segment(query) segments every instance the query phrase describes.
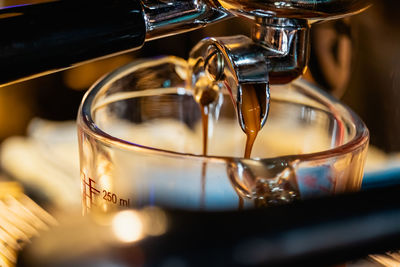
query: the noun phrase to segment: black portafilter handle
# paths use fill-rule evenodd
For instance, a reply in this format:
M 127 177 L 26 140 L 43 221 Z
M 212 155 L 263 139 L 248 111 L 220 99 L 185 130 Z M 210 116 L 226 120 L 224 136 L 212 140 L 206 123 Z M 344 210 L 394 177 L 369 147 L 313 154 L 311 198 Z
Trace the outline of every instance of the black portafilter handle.
M 140 1 L 128 0 L 54 0 L 41 3 L 12 6 L 0 9 L 0 84 L 4 85 L 11 82 L 42 74 L 46 72 L 52 72 L 74 66 L 75 64 L 106 56 L 139 48 L 143 45 L 146 33 L 146 26 Z
M 73 257 L 63 257 L 65 251 L 70 250 L 71 242 L 66 242 L 67 234 L 62 234 L 60 238 L 54 237 L 54 230 L 46 236 L 56 240 L 51 252 L 40 250 L 41 244 L 49 245 L 45 236 L 33 241 L 19 257 L 18 266 L 40 266 L 44 267 L 55 266 L 97 266 L 101 263 L 107 263 L 113 266 L 134 266 L 138 263 L 142 266 L 296 266 L 330 266 L 366 256 L 371 253 L 382 253 L 389 250 L 400 249 L 400 186 L 355 193 L 296 202 L 288 205 L 255 210 L 216 212 L 165 211 L 169 219 L 167 232 L 162 236 L 146 238 L 138 242 L 125 246 L 102 245 L 87 253 L 80 253 Z M 81 241 L 74 239 L 75 249 L 80 252 L 91 243 L 83 236 Z M 79 224 L 79 230 L 86 226 Z

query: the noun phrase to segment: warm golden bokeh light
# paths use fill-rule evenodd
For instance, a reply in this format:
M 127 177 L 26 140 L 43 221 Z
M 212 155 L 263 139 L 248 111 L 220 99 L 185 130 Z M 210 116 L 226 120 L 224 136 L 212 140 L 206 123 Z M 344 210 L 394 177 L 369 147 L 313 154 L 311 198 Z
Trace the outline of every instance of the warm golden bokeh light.
M 117 213 L 113 219 L 112 224 L 112 228 L 115 235 L 120 241 L 128 243 L 137 241 L 143 237 L 143 223 L 138 213 L 134 211 L 123 211 L 118 213 Z

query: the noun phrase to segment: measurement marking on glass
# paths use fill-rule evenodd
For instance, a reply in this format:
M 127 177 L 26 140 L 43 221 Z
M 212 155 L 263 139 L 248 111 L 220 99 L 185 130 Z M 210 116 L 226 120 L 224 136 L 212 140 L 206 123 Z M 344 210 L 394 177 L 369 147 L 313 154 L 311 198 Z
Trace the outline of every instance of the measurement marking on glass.
M 130 204 L 130 199 L 126 199 L 118 198 L 116 194 L 106 190 L 102 190 L 103 194 L 103 199 L 114 204 L 121 205 L 119 206 L 124 206 L 128 207 Z
M 91 207 L 91 205 L 95 205 L 93 199 L 94 201 L 94 196 L 95 196 L 101 192 L 93 186 L 96 182 L 90 178 L 88 178 L 88 182 L 86 181 L 86 177 L 87 178 L 85 174 L 83 174 L 82 179 L 83 187 L 83 191 L 84 203 L 86 203 L 85 198 L 88 198 L 89 200 L 90 206 L 88 207 Z M 89 189 L 89 194 L 87 193 L 87 189 Z
M 102 199 L 110 203 L 124 207 L 129 207 L 130 205 L 130 198 L 126 199 L 120 198 L 114 193 L 110 191 L 96 188 L 96 182 L 92 179 L 83 174 L 82 177 L 82 189 L 83 191 L 84 205 L 90 204 L 86 207 L 90 208 L 93 204 L 95 207 L 95 199 L 102 191 Z M 89 200 L 89 203 L 87 203 L 87 200 Z

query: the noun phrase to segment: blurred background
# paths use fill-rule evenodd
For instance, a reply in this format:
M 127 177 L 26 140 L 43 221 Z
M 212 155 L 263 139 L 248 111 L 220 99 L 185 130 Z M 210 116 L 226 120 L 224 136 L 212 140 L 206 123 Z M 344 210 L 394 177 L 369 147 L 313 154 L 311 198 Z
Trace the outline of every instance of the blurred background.
M 76 142 L 74 124 L 80 102 L 85 92 L 94 82 L 107 73 L 138 58 L 171 55 L 187 58 L 190 50 L 201 39 L 208 36 L 221 36 L 239 34 L 249 34 L 250 26 L 242 20 L 233 19 L 199 30 L 145 43 L 141 50 L 90 63 L 71 69 L 13 85 L 0 88 L 0 118 L 1 170 L 0 181 L 6 180 L 10 177 L 36 185 L 36 192 L 25 187 L 31 197 L 41 205 L 54 204 L 59 207 L 70 207 L 70 203 L 80 206 L 78 150 Z M 379 178 L 395 165 L 395 178 L 400 176 L 400 86 L 400 2 L 391 0 L 377 0 L 371 8 L 361 14 L 348 18 L 313 25 L 311 37 L 311 57 L 308 70 L 305 77 L 347 104 L 364 120 L 370 131 L 372 148 L 367 163 L 367 168 L 377 163 L 384 170 L 378 174 Z M 37 131 L 32 131 L 31 121 L 35 118 L 59 122 L 69 121 L 69 125 L 57 124 L 54 131 L 45 131 L 43 125 L 35 124 Z M 11 136 L 29 136 L 42 145 L 30 148 L 23 139 L 16 139 L 7 146 L 3 146 Z M 0 0 L 0 7 L 42 1 Z M 74 194 L 61 194 L 63 188 L 74 188 Z M 36 193 L 38 188 L 46 192 L 45 196 Z M 67 181 L 72 181 L 73 185 L 62 185 Z M 58 137 L 64 133 L 66 137 Z M 36 159 L 34 164 L 28 163 Z M 59 184 L 54 183 L 56 177 Z M 45 139 L 50 136 L 51 141 Z M 38 179 L 42 175 L 47 177 Z M 392 165 L 387 163 L 392 160 Z

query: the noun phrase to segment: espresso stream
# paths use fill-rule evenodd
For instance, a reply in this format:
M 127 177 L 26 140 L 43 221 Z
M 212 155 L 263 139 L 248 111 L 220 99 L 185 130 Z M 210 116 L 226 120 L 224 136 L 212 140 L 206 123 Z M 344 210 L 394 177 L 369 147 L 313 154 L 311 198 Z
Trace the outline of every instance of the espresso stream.
M 242 84 L 242 103 L 241 110 L 239 111 L 243 119 L 245 126 L 246 141 L 244 153 L 244 158 L 250 158 L 252 149 L 258 133 L 261 128 L 260 116 L 261 110 L 260 103 L 257 98 L 256 85 L 250 84 Z M 203 155 L 206 156 L 207 154 L 208 142 L 208 127 L 209 109 L 209 105 L 204 105 L 204 101 L 200 101 L 200 105 L 202 117 L 203 145 Z M 206 179 L 207 164 L 204 160 L 202 167 L 201 180 L 202 191 L 201 189 L 201 203 L 204 208 L 205 197 Z M 243 209 L 244 203 L 244 199 L 238 194 L 239 201 L 238 208 L 239 210 Z
M 250 158 L 253 145 L 256 139 L 257 135 L 261 128 L 260 116 L 261 110 L 260 104 L 258 100 L 255 86 L 251 84 L 242 84 L 242 107 L 240 112 L 243 117 L 243 119 L 245 126 L 245 133 L 247 137 L 246 142 L 245 149 L 244 158 Z
M 201 105 L 202 122 L 203 138 L 203 148 L 202 152 L 205 157 L 207 155 L 208 139 L 208 118 L 209 118 L 208 114 L 209 110 L 208 106 Z M 205 198 L 206 178 L 207 165 L 206 161 L 203 161 L 202 165 L 201 178 L 201 204 L 203 208 L 205 205 Z

